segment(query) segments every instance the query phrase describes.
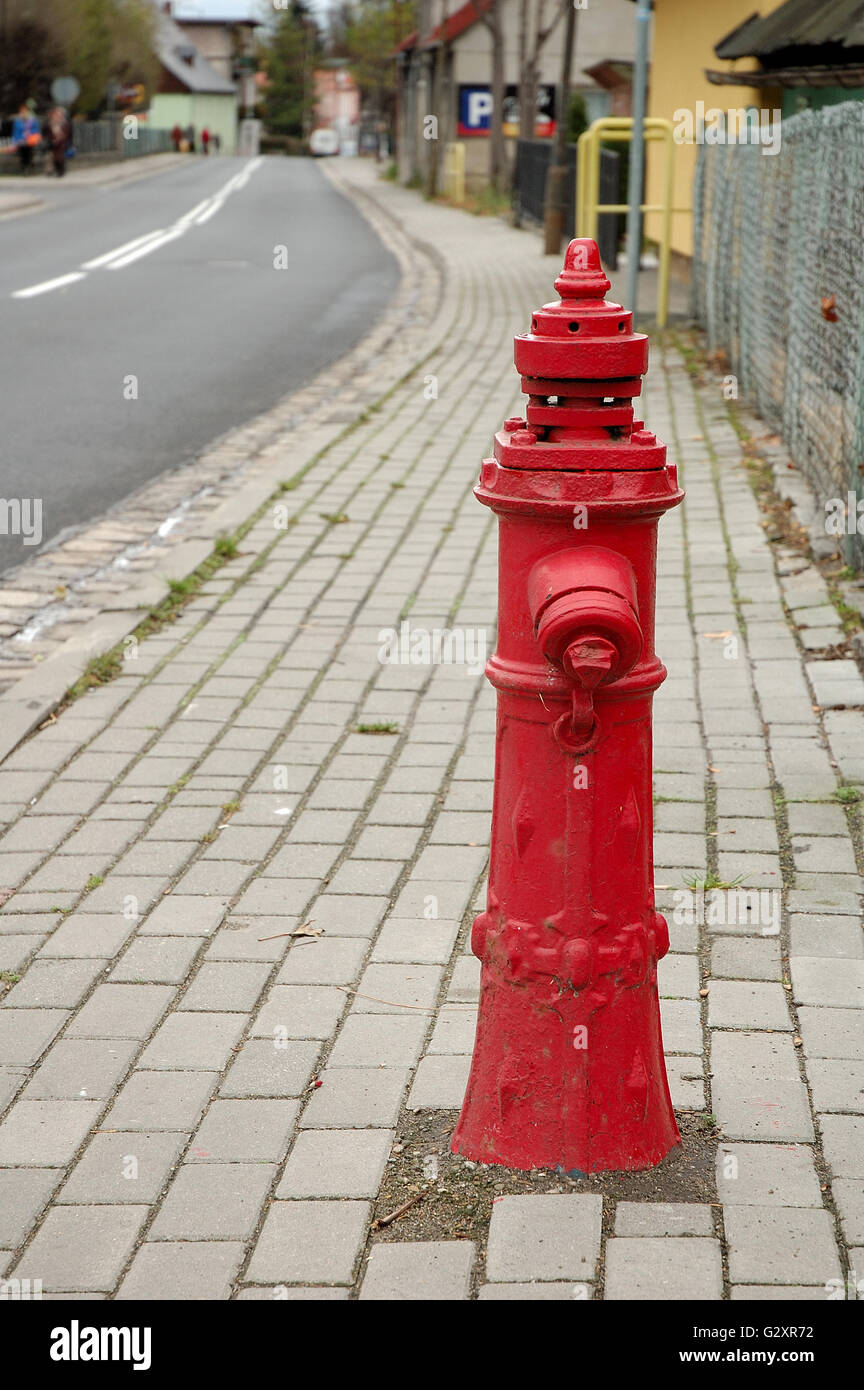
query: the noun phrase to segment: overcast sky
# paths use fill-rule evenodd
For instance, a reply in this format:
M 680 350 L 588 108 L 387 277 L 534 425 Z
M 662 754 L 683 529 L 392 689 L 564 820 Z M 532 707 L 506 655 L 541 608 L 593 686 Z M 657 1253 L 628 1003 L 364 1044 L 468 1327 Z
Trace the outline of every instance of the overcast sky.
M 277 14 L 271 0 L 173 0 L 173 14 L 176 19 L 191 18 L 241 19 L 246 18 L 258 18 L 265 22 Z M 324 18 L 328 9 L 328 0 L 311 0 L 311 7 L 319 18 Z

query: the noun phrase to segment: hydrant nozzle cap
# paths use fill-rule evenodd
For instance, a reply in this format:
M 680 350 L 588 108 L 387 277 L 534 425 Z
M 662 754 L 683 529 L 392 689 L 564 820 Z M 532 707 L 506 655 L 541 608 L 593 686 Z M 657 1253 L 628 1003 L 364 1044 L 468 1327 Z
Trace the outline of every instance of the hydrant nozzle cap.
M 563 271 L 555 281 L 555 288 L 563 300 L 580 299 L 603 299 L 610 288 L 610 282 L 602 268 L 599 252 L 596 242 L 589 238 L 576 238 L 571 240 L 566 250 Z

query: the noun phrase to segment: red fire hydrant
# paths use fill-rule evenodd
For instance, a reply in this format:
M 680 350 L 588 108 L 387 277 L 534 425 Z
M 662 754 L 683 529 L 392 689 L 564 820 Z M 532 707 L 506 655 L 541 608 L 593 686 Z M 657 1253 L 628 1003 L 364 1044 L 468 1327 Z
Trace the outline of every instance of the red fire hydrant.
M 470 1159 L 522 1168 L 559 1168 L 570 1174 L 654 1166 L 679 1142 L 662 1052 L 656 966 L 669 947 L 666 922 L 653 905 L 651 704 L 666 672 L 654 651 L 657 522 L 684 497 L 663 445 L 632 416 L 647 363 L 647 338 L 632 331 L 632 314 L 603 298 L 609 287 L 593 240 L 572 240 L 555 287 L 562 299 L 534 313 L 530 332 L 515 338 L 515 363 L 528 399 L 527 420 L 510 419 L 495 437 L 494 458 L 485 460 L 475 495 L 499 517 L 499 637 L 486 673 L 498 692 L 496 771 L 487 909 L 473 923 L 472 949 L 482 962 L 480 1010 L 470 1078 L 451 1148 Z

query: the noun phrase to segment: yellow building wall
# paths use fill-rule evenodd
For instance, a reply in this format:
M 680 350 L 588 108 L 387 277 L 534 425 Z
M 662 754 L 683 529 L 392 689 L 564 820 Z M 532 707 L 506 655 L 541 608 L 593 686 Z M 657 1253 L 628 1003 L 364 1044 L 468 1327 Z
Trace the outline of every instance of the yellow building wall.
M 654 0 L 653 28 L 647 114 L 672 120 L 677 109 L 687 108 L 696 114 L 696 102 L 703 101 L 706 110 L 712 107 L 724 109 L 763 105 L 760 90 L 743 86 L 719 86 L 708 82 L 704 69 L 731 70 L 734 64 L 721 62 L 713 52 L 716 44 L 757 10 L 765 15 L 777 7 L 769 0 Z M 698 145 L 694 143 L 674 146 L 675 174 L 674 207 L 690 208 Z M 659 142 L 647 145 L 646 203 L 659 203 L 663 197 L 663 156 Z M 689 213 L 672 216 L 672 249 L 690 257 L 692 253 L 692 217 Z M 660 215 L 648 213 L 644 220 L 644 236 L 657 240 L 660 234 Z M 734 67 L 742 72 L 757 66 L 754 60 L 742 59 Z

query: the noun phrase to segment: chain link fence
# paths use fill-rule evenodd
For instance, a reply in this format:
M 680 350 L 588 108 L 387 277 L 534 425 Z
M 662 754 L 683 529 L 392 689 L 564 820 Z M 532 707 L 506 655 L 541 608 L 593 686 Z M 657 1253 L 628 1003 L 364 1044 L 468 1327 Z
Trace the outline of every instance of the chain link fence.
M 864 129 L 864 103 L 850 102 L 783 120 L 779 152 L 768 154 L 758 145 L 701 145 L 694 187 L 693 311 L 707 332 L 711 350 L 725 350 L 741 393 L 782 436 L 791 456 L 817 490 L 820 502 L 861 489 L 864 464 Z M 864 539 L 855 537 L 857 562 L 864 560 Z

